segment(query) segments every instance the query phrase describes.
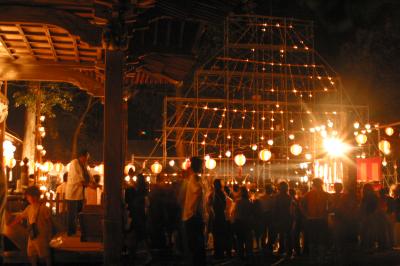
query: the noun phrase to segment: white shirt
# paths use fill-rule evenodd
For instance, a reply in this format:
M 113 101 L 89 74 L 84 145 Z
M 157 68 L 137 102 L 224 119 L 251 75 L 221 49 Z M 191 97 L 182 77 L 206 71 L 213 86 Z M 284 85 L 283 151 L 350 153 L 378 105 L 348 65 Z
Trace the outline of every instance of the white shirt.
M 68 178 L 65 190 L 65 199 L 68 200 L 84 200 L 83 186 L 82 182 L 86 182 L 85 181 L 82 169 L 79 163 L 78 159 L 75 159 L 71 161 L 69 168 L 68 174 Z

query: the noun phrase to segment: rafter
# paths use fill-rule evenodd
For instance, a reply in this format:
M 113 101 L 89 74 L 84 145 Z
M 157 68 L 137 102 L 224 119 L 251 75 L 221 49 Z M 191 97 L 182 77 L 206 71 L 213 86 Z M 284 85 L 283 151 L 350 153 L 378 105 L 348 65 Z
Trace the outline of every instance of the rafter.
M 102 29 L 79 16 L 59 9 L 44 7 L 39 7 L 16 5 L 1 5 L 1 9 L 6 11 L 0 13 L 0 22 L 9 23 L 17 23 L 21 24 L 26 23 L 36 23 L 56 26 L 64 29 L 72 35 L 79 37 L 83 41 L 93 47 L 101 47 Z
M 72 36 L 73 45 L 75 56 L 75 60 L 76 62 L 80 62 L 80 58 L 78 46 L 76 39 Z
M 20 24 L 16 24 L 17 29 L 21 36 L 27 48 L 32 56 L 36 61 L 37 57 L 36 59 L 35 54 L 30 44 L 28 39 L 27 39 L 23 30 Z
M 1 43 L 0 47 L 1 45 L 6 51 L 10 57 L 10 58 L 15 59 L 17 58 L 13 55 L 13 54 L 11 50 L 9 48 L 4 40 L 0 34 L 0 45 Z
M 47 39 L 50 46 L 50 48 L 54 57 L 54 60 L 57 61 L 58 61 L 58 59 L 56 51 L 54 47 L 50 31 L 47 25 L 44 25 L 44 28 Z

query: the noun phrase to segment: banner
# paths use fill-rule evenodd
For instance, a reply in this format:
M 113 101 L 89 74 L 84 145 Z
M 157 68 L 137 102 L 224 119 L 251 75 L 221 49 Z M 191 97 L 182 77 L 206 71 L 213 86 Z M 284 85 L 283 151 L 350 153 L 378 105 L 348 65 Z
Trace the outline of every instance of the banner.
M 357 159 L 356 158 L 357 170 L 357 181 L 360 182 L 366 182 L 381 181 L 382 179 L 382 159 L 379 157 L 373 157 L 375 158 Z

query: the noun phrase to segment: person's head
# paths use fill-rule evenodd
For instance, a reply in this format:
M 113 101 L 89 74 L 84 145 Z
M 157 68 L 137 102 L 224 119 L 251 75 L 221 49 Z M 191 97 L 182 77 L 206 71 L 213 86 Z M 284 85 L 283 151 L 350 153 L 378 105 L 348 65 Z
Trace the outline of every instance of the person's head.
M 97 174 L 93 176 L 93 178 L 96 184 L 99 184 L 101 178 L 100 175 Z
M 238 184 L 234 184 L 233 187 L 233 191 L 234 193 L 238 193 L 239 192 L 239 188 L 240 188 Z
M 193 171 L 193 172 L 197 173 L 201 173 L 203 168 L 203 160 L 199 157 L 191 157 L 190 160 L 190 167 Z
M 133 168 L 129 168 L 128 173 L 129 176 L 132 177 L 134 176 L 134 172 Z
M 65 184 L 68 180 L 68 172 L 65 172 L 63 175 L 63 181 Z
M 29 160 L 26 156 L 23 160 L 23 162 L 25 165 L 28 164 Z
M 290 197 L 295 198 L 296 196 L 296 190 L 292 188 L 290 190 L 289 188 L 289 193 Z
M 313 188 L 318 190 L 322 190 L 323 184 L 323 183 L 322 179 L 318 178 L 314 178 L 312 181 L 312 186 Z
M 145 193 L 147 189 L 145 177 L 142 173 L 138 175 L 137 174 L 136 189 L 138 192 L 142 192 Z
M 227 195 L 230 196 L 231 194 L 231 192 L 229 186 L 224 186 L 224 190 Z
M 373 184 L 367 183 L 365 184 L 364 185 L 362 191 L 363 192 L 363 196 L 373 195 L 374 193 L 374 189 L 372 185 Z
M 386 187 L 384 187 L 380 189 L 379 192 L 380 197 L 384 197 L 388 195 L 389 193 L 389 189 Z
M 214 190 L 217 191 L 221 191 L 222 187 L 221 180 L 219 179 L 215 179 L 213 185 L 214 183 Z
M 278 185 L 278 189 L 281 194 L 286 194 L 288 191 L 288 183 L 284 181 L 281 181 Z
M 31 204 L 38 202 L 40 198 L 41 193 L 38 187 L 34 186 L 29 186 L 25 191 L 25 196 L 30 205 Z
M 273 186 L 271 183 L 269 183 L 265 185 L 265 194 L 269 195 L 273 194 L 274 191 Z
M 337 183 L 339 182 L 335 183 L 334 184 L 334 189 L 335 193 L 339 194 L 340 193 L 343 191 L 343 187 L 342 183 Z
M 395 185 L 395 186 L 393 190 L 393 197 L 397 199 L 398 198 L 400 198 L 400 184 L 399 184 Z
M 78 154 L 78 158 L 82 163 L 86 163 L 89 158 L 89 153 L 87 149 L 82 149 L 80 150 L 79 150 Z
M 247 200 L 249 199 L 249 195 L 248 191 L 246 187 L 242 186 L 240 189 L 240 194 L 242 199 L 247 199 Z

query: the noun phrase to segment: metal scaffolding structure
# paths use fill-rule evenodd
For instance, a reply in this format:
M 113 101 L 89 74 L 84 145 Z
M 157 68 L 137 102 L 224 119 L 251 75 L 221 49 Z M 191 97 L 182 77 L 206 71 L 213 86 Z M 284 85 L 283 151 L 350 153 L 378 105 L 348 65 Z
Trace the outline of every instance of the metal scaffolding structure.
M 320 134 L 340 135 L 348 121 L 368 121 L 368 107 L 345 104 L 340 77 L 318 54 L 314 49 L 313 22 L 292 19 L 247 15 L 237 15 L 226 18 L 224 30 L 224 47 L 216 57 L 196 71 L 192 88 L 185 98 L 167 97 L 164 102 L 163 155 L 165 164 L 170 154 L 176 154 L 177 149 L 184 149 L 184 156 L 209 156 L 217 161 L 217 167 L 214 171 L 215 175 L 226 177 L 241 175 L 247 180 L 259 181 L 260 179 L 299 176 L 298 164 L 323 157 Z M 246 155 L 247 163 L 238 172 L 233 157 L 238 153 Z M 261 149 L 268 149 L 272 154 L 271 159 L 263 162 L 258 158 Z M 302 147 L 299 155 L 292 151 L 294 143 Z

